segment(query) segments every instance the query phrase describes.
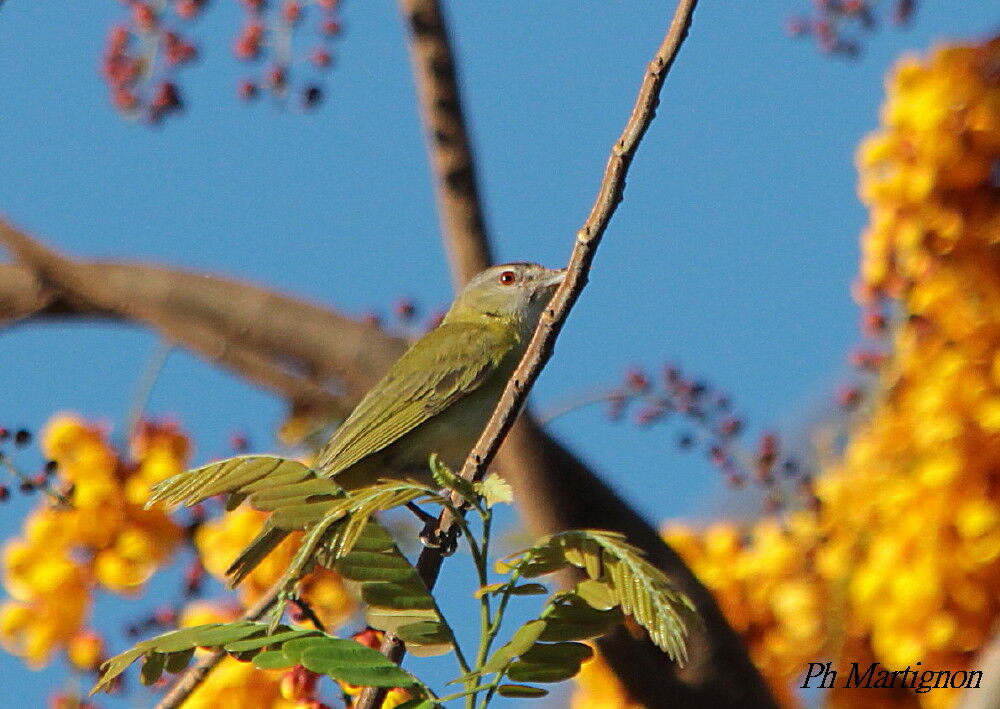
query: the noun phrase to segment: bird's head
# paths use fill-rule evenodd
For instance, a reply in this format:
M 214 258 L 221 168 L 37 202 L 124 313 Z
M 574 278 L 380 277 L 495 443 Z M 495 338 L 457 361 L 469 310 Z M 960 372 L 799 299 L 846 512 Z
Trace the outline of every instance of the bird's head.
M 481 322 L 486 318 L 496 318 L 507 323 L 516 325 L 529 334 L 534 328 L 555 290 L 565 277 L 565 269 L 553 270 L 534 263 L 518 262 L 494 266 L 483 271 L 474 277 L 457 296 L 444 320 L 450 322 L 475 320 Z

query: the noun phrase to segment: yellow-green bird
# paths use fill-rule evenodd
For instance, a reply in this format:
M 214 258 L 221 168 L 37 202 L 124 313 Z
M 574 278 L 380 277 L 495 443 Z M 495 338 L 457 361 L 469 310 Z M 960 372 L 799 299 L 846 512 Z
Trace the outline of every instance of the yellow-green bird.
M 175 476 L 156 485 L 147 506 L 159 501 L 190 504 L 228 492 L 230 509 L 246 498 L 256 508 L 271 513 L 260 532 L 228 569 L 231 585 L 237 584 L 294 529 L 307 529 L 320 520 L 331 499 L 341 494 L 341 489 L 351 490 L 370 485 L 382 478 L 409 477 L 429 479 L 428 457 L 434 452 L 451 467 L 459 469 L 478 438 L 519 361 L 544 310 L 566 272 L 521 262 L 490 267 L 473 278 L 456 298 L 440 325 L 420 338 L 361 401 L 321 450 L 313 467 L 280 465 L 272 458 L 240 457 Z

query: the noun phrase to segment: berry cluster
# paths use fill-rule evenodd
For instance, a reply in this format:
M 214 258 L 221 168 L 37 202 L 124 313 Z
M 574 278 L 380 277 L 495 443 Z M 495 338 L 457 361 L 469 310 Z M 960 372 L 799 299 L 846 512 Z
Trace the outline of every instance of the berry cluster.
M 728 396 L 711 388 L 707 383 L 688 377 L 676 366 L 666 364 L 659 379 L 653 380 L 641 369 L 630 369 L 625 373 L 622 383 L 614 387 L 578 398 L 541 416 L 543 423 L 583 406 L 602 402 L 606 404 L 608 419 L 618 422 L 628 416 L 636 426 L 644 427 L 668 420 L 673 415 L 683 418 L 686 424 L 677 437 L 677 446 L 681 451 L 702 450 L 711 462 L 723 475 L 728 486 L 738 490 L 751 482 L 767 491 L 766 506 L 770 512 L 784 508 L 786 495 L 781 489 L 781 479 L 797 482 L 804 490 L 809 491 L 809 477 L 802 472 L 796 459 L 783 450 L 779 436 L 771 431 L 763 433 L 752 448 L 744 446 L 740 439 L 745 427 L 745 421 L 735 414 Z
M 792 37 L 812 37 L 823 52 L 850 57 L 859 56 L 861 49 L 860 34 L 872 31 L 878 25 L 876 2 L 872 0 L 815 0 L 813 13 L 791 17 L 787 22 L 786 30 Z M 916 0 L 893 0 L 890 19 L 896 24 L 907 24 L 915 9 Z
M 140 0 L 127 0 L 128 16 L 126 20 L 112 27 L 107 39 L 101 68 L 102 74 L 109 87 L 113 106 L 125 115 L 155 123 L 183 108 L 181 93 L 175 79 L 178 69 L 197 58 L 198 50 L 182 33 L 179 27 L 198 16 L 205 5 L 205 0 L 174 0 L 170 2 L 148 2 Z
M 33 474 L 26 473 L 16 465 L 15 456 L 17 451 L 29 448 L 34 438 L 32 432 L 24 428 L 13 430 L 0 425 L 0 467 L 16 479 L 16 489 L 23 494 L 30 494 L 40 489 L 57 501 L 67 503 L 73 489 L 65 486 L 60 492 L 53 489 L 52 484 L 59 465 L 53 460 L 46 461 L 40 470 Z M 10 500 L 11 488 L 6 484 L 0 482 L 0 503 Z M 3 448 L 9 444 L 13 450 Z
M 246 19 L 233 45 L 234 54 L 239 60 L 250 63 L 266 61 L 266 69 L 256 77 L 241 80 L 238 91 L 242 100 L 252 100 L 262 92 L 268 92 L 277 99 L 285 99 L 292 90 L 292 69 L 295 65 L 310 67 L 314 73 L 327 70 L 333 63 L 333 55 L 329 47 L 329 42 L 341 35 L 342 26 L 338 15 L 340 0 L 312 0 L 318 15 L 311 24 L 319 41 L 301 60 L 294 53 L 294 37 L 307 23 L 307 6 L 302 0 L 285 0 L 273 11 L 264 0 L 240 0 L 246 12 Z M 305 109 L 315 108 L 323 100 L 323 90 L 318 80 L 307 80 L 295 88 Z

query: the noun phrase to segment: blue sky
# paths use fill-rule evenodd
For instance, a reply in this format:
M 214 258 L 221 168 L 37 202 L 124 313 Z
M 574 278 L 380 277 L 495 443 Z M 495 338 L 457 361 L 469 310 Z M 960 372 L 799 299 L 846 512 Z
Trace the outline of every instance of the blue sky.
M 704 2 L 665 90 L 659 115 L 638 152 L 622 204 L 600 249 L 591 279 L 533 396 L 539 406 L 618 379 L 628 365 L 657 369 L 668 359 L 729 393 L 753 433 L 769 427 L 793 433 L 824 408 L 838 384 L 850 377 L 843 358 L 857 338 L 857 313 L 849 294 L 865 212 L 856 197 L 853 152 L 860 138 L 876 126 L 885 72 L 903 51 L 923 51 L 938 39 L 980 37 L 997 25 L 988 3 L 922 2 L 913 27 L 878 31 L 855 63 L 823 57 L 810 43 L 786 38 L 781 29 L 785 16 L 805 8 L 806 0 L 770 0 L 752 3 Z M 348 3 L 344 10 L 345 34 L 323 108 L 312 115 L 237 102 L 234 87 L 246 72 L 228 50 L 240 22 L 237 2 L 216 2 L 191 31 L 205 57 L 181 76 L 189 110 L 156 130 L 129 123 L 110 109 L 97 67 L 107 29 L 121 9 L 111 1 L 71 12 L 57 0 L 11 0 L 0 13 L 0 213 L 69 254 L 167 263 L 247 279 L 353 312 L 387 311 L 398 296 L 412 297 L 429 309 L 447 305 L 450 294 L 400 21 L 392 2 Z M 609 148 L 628 114 L 644 67 L 668 24 L 669 2 L 448 2 L 487 212 L 499 258 L 562 265 L 591 203 Z M 157 338 L 132 328 L 76 324 L 18 328 L 0 333 L 0 425 L 39 428 L 54 411 L 71 410 L 118 426 Z M 675 426 L 644 429 L 607 423 L 598 407 L 561 418 L 552 429 L 651 518 L 708 518 L 750 508 L 747 495 L 726 492 L 718 476 L 699 456 L 674 452 Z M 149 405 L 151 414 L 177 416 L 196 440 L 196 463 L 224 453 L 231 430 L 248 430 L 257 449 L 271 449 L 281 403 L 182 353 L 170 358 Z M 37 706 L 58 679 L 52 670 L 35 679 L 7 656 L 0 656 L 8 692 Z M 7 506 L 0 535 L 15 534 L 28 501 Z

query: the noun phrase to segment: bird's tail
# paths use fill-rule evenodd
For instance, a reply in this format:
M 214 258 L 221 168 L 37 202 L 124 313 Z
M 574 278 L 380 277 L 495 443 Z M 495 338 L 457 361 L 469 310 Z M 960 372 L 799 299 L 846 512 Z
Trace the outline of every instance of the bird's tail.
M 231 588 L 236 586 L 250 573 L 283 541 L 289 532 L 285 530 L 276 528 L 266 523 L 261 531 L 247 546 L 232 563 L 225 573 L 229 578 L 226 584 Z

